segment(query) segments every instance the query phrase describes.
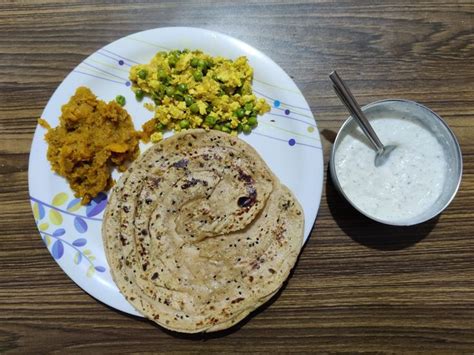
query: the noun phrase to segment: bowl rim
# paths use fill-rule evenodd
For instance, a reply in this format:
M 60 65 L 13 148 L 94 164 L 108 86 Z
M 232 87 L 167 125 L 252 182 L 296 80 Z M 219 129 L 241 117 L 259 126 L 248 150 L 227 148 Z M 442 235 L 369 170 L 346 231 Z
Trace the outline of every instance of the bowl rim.
M 342 138 L 342 133 L 352 121 L 353 117 L 349 116 L 340 127 L 332 146 L 329 164 L 329 167 L 332 180 L 338 190 L 350 204 L 353 207 L 359 212 L 365 216 L 377 222 L 393 226 L 410 226 L 423 223 L 432 219 L 444 211 L 451 203 L 459 190 L 462 179 L 463 171 L 463 159 L 460 145 L 454 133 L 444 119 L 435 112 L 426 106 L 415 101 L 403 99 L 385 99 L 375 101 L 361 107 L 363 112 L 372 107 L 383 104 L 395 102 L 402 102 L 411 105 L 417 106 L 428 111 L 434 118 L 438 119 L 445 128 L 454 143 L 459 166 L 457 170 L 457 181 L 456 186 L 447 202 L 440 208 L 434 211 L 425 218 L 418 220 L 415 219 L 412 223 L 392 221 L 387 221 L 373 216 L 365 212 L 355 205 L 343 190 L 336 173 L 335 164 L 335 158 L 336 148 Z

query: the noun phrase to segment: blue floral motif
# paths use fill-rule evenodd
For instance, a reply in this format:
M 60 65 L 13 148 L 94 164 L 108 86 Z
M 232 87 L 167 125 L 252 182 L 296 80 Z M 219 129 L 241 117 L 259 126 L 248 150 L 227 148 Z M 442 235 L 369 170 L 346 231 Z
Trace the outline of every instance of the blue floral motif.
M 86 221 L 82 218 L 78 216 L 77 215 L 74 219 L 74 226 L 78 233 L 83 233 L 87 232 L 88 228 L 88 225 Z
M 64 256 L 65 246 L 75 250 L 73 262 L 78 266 L 84 259 L 89 265 L 86 275 L 91 278 L 96 271 L 102 273 L 106 271 L 106 267 L 94 264 L 95 258 L 91 250 L 87 249 L 87 239 L 83 237 L 77 238 L 71 242 L 65 239 L 67 235 L 66 230 L 59 225 L 54 231 L 50 232 L 48 230 L 52 224 L 62 224 L 64 217 L 69 216 L 74 217 L 73 225 L 77 232 L 83 234 L 87 232 L 88 228 L 86 220 L 99 221 L 103 221 L 99 218 L 93 218 L 98 215 L 105 209 L 107 202 L 107 195 L 102 193 L 90 202 L 86 207 L 85 215 L 81 215 L 75 212 L 81 208 L 80 199 L 74 198 L 68 202 L 68 195 L 62 192 L 55 195 L 50 204 L 39 200 L 31 196 L 30 198 L 33 204 L 33 213 L 40 232 L 47 247 L 50 247 L 50 251 L 55 260 L 59 260 Z M 43 221 L 48 214 L 50 220 L 52 216 L 60 216 L 53 221 Z M 50 208 L 50 213 L 46 214 L 46 208 Z M 67 203 L 65 210 L 61 207 Z
M 90 201 L 86 208 L 86 216 L 90 218 L 95 216 L 102 212 L 105 208 L 107 203 L 107 196 L 105 193 L 101 192 L 94 199 Z
M 64 247 L 61 239 L 58 238 L 53 244 L 51 251 L 51 253 L 56 260 L 58 260 L 63 256 L 64 252 Z
M 72 244 L 77 247 L 81 247 L 86 245 L 87 244 L 87 240 L 84 238 L 80 238 L 75 240 L 74 240 Z

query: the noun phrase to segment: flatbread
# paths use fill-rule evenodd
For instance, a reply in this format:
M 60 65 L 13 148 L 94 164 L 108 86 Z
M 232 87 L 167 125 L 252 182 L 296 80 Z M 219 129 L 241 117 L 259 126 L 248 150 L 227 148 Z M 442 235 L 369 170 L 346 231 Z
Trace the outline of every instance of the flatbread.
M 127 299 L 140 313 L 164 327 L 176 331 L 190 333 L 225 329 L 238 322 L 274 295 L 282 285 L 295 263 L 302 245 L 304 220 L 302 208 L 287 187 L 281 184 L 255 150 L 242 140 L 217 131 L 198 130 L 179 133 L 151 147 L 122 176 L 112 191 L 105 215 L 102 232 L 108 261 L 116 284 Z

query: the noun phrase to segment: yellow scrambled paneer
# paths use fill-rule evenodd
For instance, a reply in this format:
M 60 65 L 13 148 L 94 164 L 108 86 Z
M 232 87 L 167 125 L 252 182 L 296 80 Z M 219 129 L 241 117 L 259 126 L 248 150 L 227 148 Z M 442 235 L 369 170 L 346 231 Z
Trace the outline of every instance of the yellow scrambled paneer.
M 257 116 L 269 111 L 270 107 L 263 98 L 257 99 L 252 92 L 253 69 L 249 65 L 246 57 L 240 57 L 233 61 L 222 57 L 213 57 L 200 51 L 177 50 L 169 52 L 158 52 L 148 64 L 142 64 L 133 66 L 130 71 L 130 77 L 136 97 L 140 100 L 146 95 L 152 98 L 155 104 L 153 119 L 143 125 L 144 137 L 156 141 L 162 139 L 162 132 L 169 130 L 179 131 L 183 129 L 194 128 L 216 129 L 235 135 L 239 132 L 249 133 L 258 123 Z

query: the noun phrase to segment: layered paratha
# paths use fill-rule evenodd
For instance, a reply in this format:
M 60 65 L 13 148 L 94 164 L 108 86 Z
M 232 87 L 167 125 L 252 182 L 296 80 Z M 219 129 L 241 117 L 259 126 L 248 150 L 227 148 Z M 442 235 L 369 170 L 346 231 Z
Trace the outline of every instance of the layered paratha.
M 304 215 L 301 207 L 288 188 L 281 184 L 255 150 L 242 140 L 221 132 L 196 129 L 177 134 L 152 146 L 123 174 L 111 193 L 103 225 L 103 238 L 107 257 L 113 277 L 120 290 L 131 304 L 146 317 L 171 330 L 190 333 L 221 330 L 232 326 L 270 298 L 279 290 L 296 262 L 303 240 Z

